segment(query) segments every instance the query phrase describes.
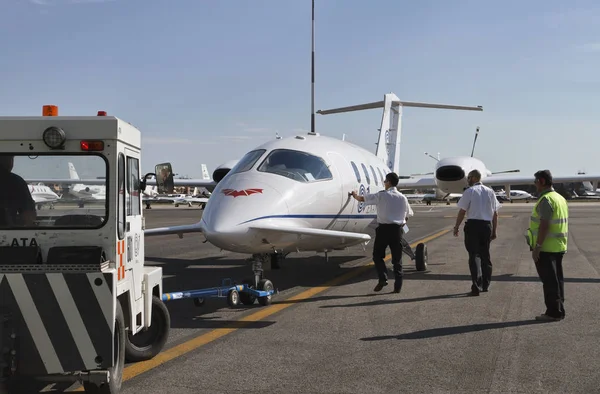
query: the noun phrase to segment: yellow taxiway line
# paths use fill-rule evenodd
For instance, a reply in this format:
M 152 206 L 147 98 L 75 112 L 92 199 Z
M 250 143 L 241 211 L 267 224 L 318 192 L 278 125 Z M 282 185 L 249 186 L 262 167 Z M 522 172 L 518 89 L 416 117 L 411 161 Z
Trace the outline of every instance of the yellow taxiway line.
M 367 271 L 374 264 L 372 260 L 368 264 L 357 267 L 345 274 L 335 278 L 319 286 L 312 287 L 296 295 L 286 299 L 278 303 L 274 303 L 240 319 L 235 322 L 235 327 L 222 328 L 218 328 L 189 340 L 166 350 L 160 353 L 152 359 L 136 363 L 124 368 L 123 375 L 123 381 L 129 380 L 163 364 L 186 354 L 200 347 L 220 338 L 254 322 L 259 321 L 267 317 L 283 310 L 293 305 L 297 301 L 307 299 L 330 288 L 341 284 Z M 425 243 L 440 237 L 451 231 L 449 229 L 445 229 L 418 241 L 410 245 L 412 249 L 419 243 Z M 74 391 L 79 392 L 83 391 L 82 386 Z M 390 259 L 392 255 L 387 255 L 385 259 L 386 261 Z

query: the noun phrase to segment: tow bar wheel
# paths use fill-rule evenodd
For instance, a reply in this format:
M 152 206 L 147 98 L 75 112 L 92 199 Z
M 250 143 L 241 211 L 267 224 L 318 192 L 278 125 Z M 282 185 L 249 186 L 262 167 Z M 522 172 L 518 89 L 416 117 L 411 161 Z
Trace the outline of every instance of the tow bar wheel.
M 240 301 L 240 295 L 238 291 L 234 289 L 232 290 L 230 290 L 227 297 L 227 301 L 230 307 L 234 307 L 238 305 Z
M 126 338 L 124 317 L 122 308 L 120 302 L 117 302 L 116 307 L 116 315 L 114 331 L 114 363 L 113 367 L 109 369 L 109 382 L 103 383 L 99 386 L 90 382 L 83 382 L 85 393 L 92 394 L 118 394 L 121 390 L 125 360 L 125 348 Z

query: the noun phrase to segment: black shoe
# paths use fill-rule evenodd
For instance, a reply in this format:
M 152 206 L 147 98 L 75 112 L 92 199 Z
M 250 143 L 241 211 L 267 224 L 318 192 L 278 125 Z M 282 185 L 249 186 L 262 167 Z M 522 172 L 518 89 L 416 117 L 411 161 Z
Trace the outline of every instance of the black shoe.
M 393 292 L 396 293 L 400 293 L 401 291 L 402 285 L 396 285 L 395 283 Z
M 384 282 L 380 282 L 375 286 L 374 291 L 377 292 L 381 291 L 383 288 L 383 287 L 388 285 L 388 282 L 386 281 Z
M 482 292 L 488 292 L 488 288 L 484 288 L 483 287 Z
M 481 293 L 477 290 L 472 290 L 466 295 L 471 296 L 479 296 L 480 294 Z

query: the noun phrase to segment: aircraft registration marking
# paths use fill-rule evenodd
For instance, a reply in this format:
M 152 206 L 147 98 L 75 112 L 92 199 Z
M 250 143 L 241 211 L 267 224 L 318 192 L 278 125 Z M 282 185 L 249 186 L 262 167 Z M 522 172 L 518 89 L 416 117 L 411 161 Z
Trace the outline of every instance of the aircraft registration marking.
M 136 363 L 124 368 L 123 373 L 123 382 L 132 379 L 161 365 L 184 355 L 203 346 L 254 322 L 259 321 L 267 317 L 296 304 L 289 301 L 297 301 L 307 299 L 333 287 L 341 284 L 367 271 L 375 264 L 372 260 L 369 263 L 355 268 L 345 274 L 335 278 L 319 286 L 315 286 L 287 299 L 280 303 L 275 303 L 258 311 L 233 322 L 231 327 L 215 329 L 207 333 L 200 335 L 185 342 L 168 349 L 160 353 L 152 359 Z M 445 229 L 410 244 L 412 249 L 419 243 L 425 243 L 440 237 L 450 232 L 450 229 Z M 79 392 L 83 392 L 83 386 L 72 391 Z M 385 258 L 385 261 L 389 261 L 392 255 L 388 254 Z

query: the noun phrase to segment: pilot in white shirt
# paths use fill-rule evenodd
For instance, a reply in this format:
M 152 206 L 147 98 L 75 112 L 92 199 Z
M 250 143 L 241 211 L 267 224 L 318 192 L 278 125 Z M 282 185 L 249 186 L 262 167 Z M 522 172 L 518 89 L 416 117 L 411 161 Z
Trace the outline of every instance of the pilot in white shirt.
M 352 196 L 357 200 L 363 202 L 367 205 L 377 205 L 377 220 L 378 224 L 373 249 L 373 258 L 378 276 L 379 280 L 373 291 L 379 291 L 388 284 L 387 279 L 387 270 L 384 259 L 386 254 L 386 250 L 388 246 L 390 247 L 395 281 L 394 288 L 394 293 L 400 293 L 403 281 L 402 258 L 402 241 L 403 227 L 406 223 L 408 217 L 414 215 L 407 198 L 396 189 L 399 179 L 398 175 L 392 172 L 386 175 L 384 182 L 385 190 L 375 193 L 362 196 L 353 191 Z
M 496 238 L 498 211 L 501 206 L 497 199 L 495 192 L 489 187 L 481 184 L 481 173 L 477 170 L 472 170 L 468 175 L 469 188 L 465 190 L 457 204 L 460 209 L 454 229 L 454 235 L 458 236 L 459 227 L 466 214 L 467 220 L 464 227 L 465 245 L 469 255 L 469 264 L 472 280 L 471 295 L 478 296 L 480 291 L 487 292 L 491 281 L 492 273 L 492 264 L 490 256 L 490 242 Z

